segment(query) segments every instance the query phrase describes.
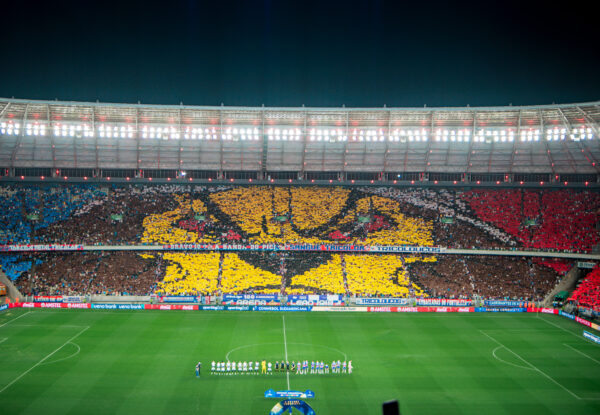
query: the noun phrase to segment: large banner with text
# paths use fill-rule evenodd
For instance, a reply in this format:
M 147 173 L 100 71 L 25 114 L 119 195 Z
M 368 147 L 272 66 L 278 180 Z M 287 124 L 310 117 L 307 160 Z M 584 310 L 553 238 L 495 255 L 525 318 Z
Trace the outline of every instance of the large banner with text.
M 323 244 L 197 244 L 185 243 L 183 244 L 151 245 L 135 245 L 104 247 L 108 250 L 117 250 L 130 247 L 139 250 L 155 250 L 170 251 L 174 250 L 185 251 L 303 251 L 336 252 L 381 253 L 404 253 L 437 254 L 446 251 L 446 247 L 415 246 L 372 245 L 368 246 L 363 245 Z M 58 251 L 66 251 L 103 250 L 103 246 L 96 246 L 65 244 L 23 244 L 21 245 L 0 245 L 0 252 Z
M 324 306 L 343 306 L 344 304 L 342 295 L 288 295 L 287 303 L 291 305 L 301 305 Z
M 277 294 L 242 294 L 238 295 L 234 294 L 223 294 L 223 304 L 230 305 L 241 305 L 245 306 L 250 305 L 272 305 L 270 306 L 280 305 L 279 298 Z

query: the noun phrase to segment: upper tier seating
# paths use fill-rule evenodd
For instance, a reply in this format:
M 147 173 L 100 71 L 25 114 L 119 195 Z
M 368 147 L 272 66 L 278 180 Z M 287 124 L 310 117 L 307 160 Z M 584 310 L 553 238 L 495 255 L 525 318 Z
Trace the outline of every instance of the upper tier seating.
M 0 207 L 6 211 L 0 218 L 0 243 L 152 244 L 201 243 L 274 243 L 443 246 L 459 248 L 545 249 L 589 252 L 600 240 L 597 226 L 600 197 L 592 191 L 560 190 L 481 189 L 466 191 L 376 187 L 354 188 L 331 187 L 253 186 L 248 187 L 163 185 L 159 186 L 41 186 L 0 186 Z M 154 280 L 139 289 L 128 283 L 129 278 L 109 282 L 112 268 L 103 265 L 84 272 L 95 272 L 92 283 L 82 288 L 72 280 L 76 276 L 64 276 L 67 285 L 89 292 L 140 292 L 210 294 L 222 292 L 343 293 L 347 294 L 408 296 L 417 294 L 467 296 L 473 294 L 518 297 L 534 298 L 547 286 L 534 290 L 486 290 L 463 279 L 470 275 L 476 279 L 491 272 L 475 262 L 469 274 L 459 263 L 411 264 L 397 256 L 390 256 L 387 262 L 377 260 L 378 256 L 332 255 L 321 257 L 316 253 L 298 254 L 208 253 L 156 253 L 146 258 L 135 256 L 136 261 L 159 263 Z M 0 254 L 0 265 L 12 280 L 20 276 L 53 274 L 40 263 L 50 259 L 53 265 L 74 268 L 63 260 L 41 255 Z M 438 280 L 427 280 L 434 268 L 442 266 L 463 273 L 447 280 L 444 293 Z M 547 259 L 532 262 L 563 275 L 573 264 L 568 261 Z M 41 291 L 57 291 L 53 277 L 39 283 Z M 120 256 L 107 254 L 101 261 L 121 261 Z M 449 274 L 437 269 L 439 275 Z M 549 280 L 541 270 L 542 279 Z

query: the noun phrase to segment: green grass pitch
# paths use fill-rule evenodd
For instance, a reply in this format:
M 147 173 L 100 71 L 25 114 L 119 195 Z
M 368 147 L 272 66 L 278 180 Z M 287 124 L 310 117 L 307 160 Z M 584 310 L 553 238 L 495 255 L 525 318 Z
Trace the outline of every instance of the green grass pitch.
M 392 399 L 399 399 L 402 414 L 528 414 L 600 414 L 600 346 L 582 338 L 583 326 L 558 316 L 525 314 L 439 314 L 230 312 L 38 310 L 16 309 L 0 314 L 0 413 L 5 414 L 262 414 L 267 414 L 277 401 L 262 397 L 266 389 L 288 389 L 286 374 L 263 375 L 211 376 L 208 369 L 212 360 L 224 359 L 228 355 L 231 360 L 283 359 L 286 351 L 290 359 L 353 360 L 355 371 L 350 375 L 288 375 L 291 390 L 314 390 L 317 398 L 308 400 L 317 414 L 381 414 L 381 402 Z M 203 362 L 202 378 L 195 378 L 194 367 L 198 360 Z

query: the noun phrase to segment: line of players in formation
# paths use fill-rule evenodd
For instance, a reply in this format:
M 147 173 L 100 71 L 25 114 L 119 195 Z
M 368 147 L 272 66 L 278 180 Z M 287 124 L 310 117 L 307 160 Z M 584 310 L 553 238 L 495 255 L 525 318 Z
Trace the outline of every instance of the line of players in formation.
M 305 360 L 301 362 L 277 361 L 273 364 L 264 360 L 260 362 L 260 372 L 258 360 L 254 362 L 248 361 L 241 362 L 220 361 L 218 362 L 212 361 L 211 366 L 211 374 L 216 375 L 226 375 L 249 374 L 253 375 L 262 374 L 272 375 L 274 372 L 278 373 L 315 374 L 332 374 L 346 373 L 351 374 L 353 370 L 352 361 L 332 361 L 331 365 L 322 361 L 311 361 Z

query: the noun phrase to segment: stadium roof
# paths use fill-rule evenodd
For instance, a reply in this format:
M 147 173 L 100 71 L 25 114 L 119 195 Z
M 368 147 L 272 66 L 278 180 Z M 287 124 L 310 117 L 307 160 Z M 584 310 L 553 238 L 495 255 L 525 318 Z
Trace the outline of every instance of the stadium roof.
M 476 173 L 600 173 L 600 102 L 561 105 L 445 108 L 313 108 L 215 107 L 120 104 L 0 99 L 0 167 L 31 167 L 121 169 L 160 169 L 238 171 L 435 172 Z

